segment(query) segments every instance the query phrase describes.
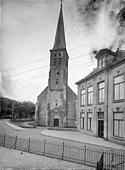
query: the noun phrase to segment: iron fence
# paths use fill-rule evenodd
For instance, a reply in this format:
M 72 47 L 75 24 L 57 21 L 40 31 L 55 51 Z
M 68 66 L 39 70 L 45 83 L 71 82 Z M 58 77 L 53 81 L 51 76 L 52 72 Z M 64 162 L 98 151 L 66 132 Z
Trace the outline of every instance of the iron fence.
M 0 146 L 6 147 L 12 149 L 16 149 L 21 151 L 21 153 L 24 152 L 28 152 L 41 155 L 59 159 L 67 161 L 69 161 L 86 165 L 94 167 L 97 167 L 97 161 L 99 166 L 99 160 L 101 160 L 101 164 L 103 164 L 103 169 L 121 170 L 125 170 L 125 155 L 114 150 L 105 150 L 105 151 L 97 149 L 98 148 L 92 148 L 87 146 L 79 147 L 81 146 L 71 145 L 67 144 L 63 142 L 58 143 L 54 141 L 54 142 L 48 140 L 48 141 L 45 139 L 37 141 L 30 138 L 25 139 L 15 136 L 16 137 L 7 136 L 6 134 L 4 135 L 0 135 Z M 103 158 L 102 156 L 103 154 Z

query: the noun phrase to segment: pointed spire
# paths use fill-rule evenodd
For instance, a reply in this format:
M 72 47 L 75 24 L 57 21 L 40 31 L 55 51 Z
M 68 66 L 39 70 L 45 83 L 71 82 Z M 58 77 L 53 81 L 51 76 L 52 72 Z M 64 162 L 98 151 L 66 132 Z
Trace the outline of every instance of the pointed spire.
M 57 27 L 56 34 L 55 38 L 54 45 L 53 49 L 59 49 L 66 48 L 65 36 L 64 25 L 63 19 L 62 4 L 62 0 L 61 0 L 61 4 L 59 17 Z

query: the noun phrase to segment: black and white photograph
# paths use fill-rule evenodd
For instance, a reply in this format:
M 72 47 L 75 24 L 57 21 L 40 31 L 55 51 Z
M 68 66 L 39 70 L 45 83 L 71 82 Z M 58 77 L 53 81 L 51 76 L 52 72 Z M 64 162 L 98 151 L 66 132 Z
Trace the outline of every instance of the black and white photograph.
M 0 0 L 0 170 L 125 170 L 125 0 Z

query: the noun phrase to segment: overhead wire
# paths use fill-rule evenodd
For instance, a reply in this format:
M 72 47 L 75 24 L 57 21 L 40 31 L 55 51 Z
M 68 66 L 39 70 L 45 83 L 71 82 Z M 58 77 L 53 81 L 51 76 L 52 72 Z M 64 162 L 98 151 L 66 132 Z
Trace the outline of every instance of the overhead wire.
M 2 72 L 7 72 L 5 71 L 11 70 L 17 68 L 22 67 L 26 65 L 32 64 L 39 61 L 44 60 L 49 58 L 43 57 L 45 58 L 42 58 L 35 60 L 31 62 L 25 63 L 21 65 L 13 67 L 8 69 L 2 70 Z M 71 49 L 68 50 L 71 51 L 87 46 L 91 44 L 95 44 L 96 43 L 110 38 L 116 35 L 112 35 L 112 36 L 101 39 L 94 42 L 88 43 L 89 44 L 84 44 L 75 48 Z M 83 54 L 84 55 L 77 56 L 71 59 L 72 60 L 83 56 L 85 55 Z M 89 53 L 85 54 L 86 55 L 89 55 L 91 53 Z
M 10 77 L 19 75 L 23 74 L 34 71 L 39 70 L 43 68 L 46 68 L 48 66 L 43 66 L 45 67 L 40 67 L 33 69 L 22 72 L 13 74 L 11 75 L 3 76 L 6 77 Z
M 15 76 L 22 74 L 23 74 L 37 70 L 45 68 L 49 66 L 50 65 L 45 65 L 47 66 L 44 66 L 33 69 L 18 73 L 11 75 L 6 76 L 3 78 Z M 22 65 L 17 66 L 4 70 L 1 71 L 3 72 L 13 69 L 21 67 L 27 65 L 32 64 L 39 61 L 46 59 L 48 58 L 41 58 L 43 59 L 34 60 L 36 61 L 26 63 Z M 24 78 L 23 80 L 26 81 L 25 79 L 28 78 L 34 78 L 32 79 L 36 78 L 40 78 L 42 76 L 47 74 L 48 73 L 45 73 L 37 75 Z M 84 67 L 89 66 L 92 64 L 92 63 L 89 65 L 82 64 L 73 66 L 72 65 L 71 70 L 79 69 L 81 67 L 77 68 L 72 68 L 73 67 L 83 66 L 81 68 L 84 66 Z M 91 54 L 89 53 L 85 54 L 82 55 L 78 56 L 77 56 L 71 59 L 72 60 L 85 56 Z M 106 39 L 111 37 L 107 37 L 106 38 L 93 42 L 85 45 L 84 43 L 84 47 L 85 46 L 95 43 L 99 41 L 105 40 Z M 74 50 L 82 47 L 83 45 L 76 48 L 70 50 Z M 20 81 L 23 79 L 19 79 L 16 81 Z M 90 63 L 85 63 L 88 64 Z M 110 36 L 112 37 L 114 36 Z
M 45 67 L 46 68 L 46 66 L 43 67 L 35 68 L 35 69 L 27 70 L 28 71 L 20 72 L 20 73 L 12 74 L 12 75 L 7 75 L 7 76 L 4 76 L 4 78 L 7 78 L 7 77 L 13 77 L 13 76 L 17 76 L 22 74 L 25 74 L 25 73 L 32 72 L 32 71 L 36 71 L 37 70 L 43 69 Z M 75 67 L 81 66 L 81 65 L 85 67 L 88 66 L 88 64 L 90 64 L 90 65 L 93 64 L 93 62 L 95 62 L 95 61 L 93 61 L 91 63 L 81 64 L 80 65 L 74 65 L 74 66 L 70 67 L 72 70 Z M 49 66 L 47 66 L 48 68 Z M 86 64 L 87 64 L 87 65 Z
M 116 35 L 117 34 L 113 35 L 109 36 L 111 37 L 106 37 L 102 39 L 92 42 L 85 44 L 82 45 L 72 49 L 69 50 L 72 51 L 76 49 L 78 49 L 84 46 L 84 47 L 88 46 L 92 44 L 94 44 L 101 41 L 108 39 L 112 37 L 115 37 Z
M 24 66 L 32 63 L 33 65 L 34 62 L 29 62 L 31 63 L 26 63 L 22 65 L 16 66 L 15 67 L 4 70 L 0 70 L 3 72 L 5 72 L 9 70 L 17 68 L 22 67 Z M 81 57 L 89 55 L 91 53 L 85 53 L 87 54 L 82 54 L 82 55 L 71 58 L 70 60 L 75 60 L 73 59 L 81 58 Z M 37 60 L 35 62 L 43 60 L 41 59 Z M 44 67 L 48 67 L 50 65 L 45 65 L 47 66 L 42 66 Z M 42 68 L 42 67 L 41 66 L 41 68 Z
M 24 66 L 24 65 L 28 65 L 30 63 L 25 63 L 25 64 L 18 66 L 16 66 L 12 68 L 4 70 L 1 70 L 1 72 L 5 72 L 9 70 L 13 69 Z M 81 57 L 89 55 L 89 53 L 88 53 L 78 56 L 75 57 L 70 59 L 71 60 L 78 59 L 76 58 L 81 58 Z M 41 69 L 44 68 L 48 67 L 50 65 L 48 65 L 40 67 L 37 69 L 41 68 Z M 42 59 L 37 60 L 40 61 Z M 34 62 L 29 62 L 32 63 Z M 36 69 L 38 68 L 34 68 Z M 36 62 L 37 62 L 37 61 L 36 60 Z
M 13 67 L 8 69 L 2 70 L 2 72 L 5 72 L 9 70 L 17 68 L 22 67 L 26 65 L 32 64 L 39 61 L 44 60 L 45 60 L 45 58 L 41 58 L 41 59 L 36 60 L 32 62 L 25 63 L 21 65 Z
M 39 78 L 44 77 L 45 75 L 48 75 L 48 73 L 39 74 L 40 75 L 30 76 L 30 77 L 26 77 L 22 79 L 16 79 L 16 80 L 13 80 L 14 83 L 20 83 L 21 82 L 27 81 L 28 78 L 28 82 L 30 80 Z M 84 68 L 83 67 L 73 68 L 73 69 L 71 69 L 71 72 L 72 70 L 81 69 L 82 68 L 84 70 Z M 8 83 L 11 82 L 11 80 L 4 81 L 4 83 Z M 87 67 L 92 65 L 92 63 L 88 65 L 84 66 L 84 67 Z M 82 66 L 82 64 L 79 65 L 77 66 Z M 1 82 L 0 84 L 2 84 Z M 86 68 L 85 68 L 86 69 Z
M 22 72 L 10 75 L 4 76 L 5 77 L 9 77 L 18 75 L 28 73 L 26 72 L 31 72 L 37 70 L 49 67 L 49 65 L 45 65 L 47 66 L 44 66 L 33 69 Z M 88 54 L 81 55 L 73 58 L 73 59 L 82 57 L 88 55 L 90 53 L 86 53 Z M 85 63 L 88 64 L 90 63 Z M 75 66 L 77 66 L 76 64 Z

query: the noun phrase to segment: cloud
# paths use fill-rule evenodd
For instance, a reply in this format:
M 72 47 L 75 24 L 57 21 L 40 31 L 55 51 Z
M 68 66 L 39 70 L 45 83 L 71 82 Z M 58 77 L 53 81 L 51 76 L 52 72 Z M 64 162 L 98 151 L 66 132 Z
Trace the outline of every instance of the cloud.
M 74 0 L 74 3 L 76 7 L 78 13 L 79 19 L 80 17 L 79 23 L 80 21 L 82 26 L 83 25 L 85 31 L 87 32 L 91 32 L 93 33 L 97 31 L 97 25 L 98 27 L 100 23 L 101 25 L 100 15 L 104 16 L 106 17 L 108 21 L 106 22 L 110 23 L 110 28 L 113 28 L 116 35 L 113 42 L 110 45 L 111 48 L 116 47 L 116 46 L 121 48 L 125 43 L 124 36 L 125 38 L 125 0 L 113 1 L 115 0 L 80 0 L 76 1 Z
M 2 96 L 6 96 L 7 94 L 12 95 L 13 91 L 13 90 L 10 77 L 7 77 L 7 74 L 4 74 L 1 70 L 1 80 L 0 84 L 1 90 L 1 94 Z
M 82 0 L 77 0 L 79 1 L 74 1 L 75 4 L 78 12 L 79 18 L 80 16 L 80 21 L 84 23 L 84 25 L 87 29 L 90 28 L 88 29 L 93 29 L 95 25 L 98 21 L 98 17 L 101 10 L 103 6 L 104 2 L 103 1 L 105 0 L 86 0 L 88 1 Z

